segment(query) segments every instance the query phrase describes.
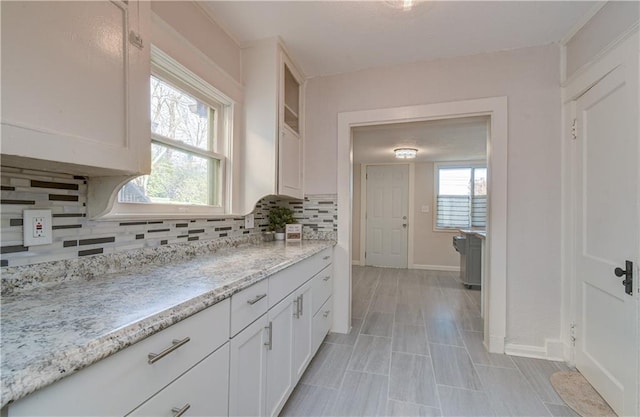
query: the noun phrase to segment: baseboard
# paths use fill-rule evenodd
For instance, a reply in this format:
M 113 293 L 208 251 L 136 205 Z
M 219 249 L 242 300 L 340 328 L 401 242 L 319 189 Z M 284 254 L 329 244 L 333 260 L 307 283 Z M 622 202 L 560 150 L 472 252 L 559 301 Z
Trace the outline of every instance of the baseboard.
M 544 347 L 528 345 L 522 345 L 510 343 L 505 343 L 505 353 L 509 355 L 533 358 L 557 361 L 565 361 L 564 354 L 565 346 L 562 341 L 555 339 L 546 339 Z
M 413 264 L 409 266 L 409 269 L 430 270 L 439 271 L 460 272 L 460 267 L 453 266 L 439 265 L 429 265 L 417 264 Z
M 359 260 L 352 260 L 352 265 L 356 266 L 360 266 L 361 264 Z

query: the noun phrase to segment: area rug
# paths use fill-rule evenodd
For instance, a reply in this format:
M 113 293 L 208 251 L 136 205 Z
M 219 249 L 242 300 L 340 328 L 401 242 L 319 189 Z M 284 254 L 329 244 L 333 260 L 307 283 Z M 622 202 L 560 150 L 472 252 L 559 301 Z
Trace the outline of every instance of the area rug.
M 555 390 L 564 401 L 571 408 L 582 417 L 593 417 L 597 416 L 610 417 L 616 417 L 615 413 L 611 408 L 583 376 L 583 375 L 576 371 L 570 372 L 557 372 L 551 375 L 550 381 Z

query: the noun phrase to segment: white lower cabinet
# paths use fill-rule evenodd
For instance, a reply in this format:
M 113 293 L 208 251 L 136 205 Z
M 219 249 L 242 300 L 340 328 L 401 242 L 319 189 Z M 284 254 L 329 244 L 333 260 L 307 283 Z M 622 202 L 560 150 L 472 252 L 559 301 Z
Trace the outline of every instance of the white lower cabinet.
M 297 302 L 296 306 L 298 310 L 294 317 L 293 324 L 293 338 L 292 359 L 293 363 L 292 368 L 294 381 L 298 381 L 304 372 L 311 359 L 312 355 L 316 351 L 312 351 L 312 325 L 313 321 L 312 290 L 312 282 L 309 281 L 295 292 Z
M 229 416 L 264 416 L 266 387 L 267 361 L 268 323 L 269 323 L 267 315 L 263 316 L 234 337 L 230 342 Z
M 2 411 L 2 416 L 50 416 L 54 415 L 77 416 L 97 415 L 106 416 L 238 416 L 277 417 L 331 326 L 332 248 L 326 250 L 287 268 L 215 305 L 75 374 L 11 404 Z
M 294 314 L 296 309 L 295 294 L 292 294 L 271 309 L 268 314 L 269 320 L 269 334 L 267 352 L 267 385 L 266 416 L 271 417 L 277 416 L 284 405 L 294 385 L 292 367 L 293 329 Z
M 194 416 L 226 416 L 228 412 L 228 400 L 229 386 L 228 382 L 229 364 L 229 343 L 226 344 L 210 355 L 193 368 L 147 401 L 128 415 L 139 417 L 145 416 L 152 417 L 173 417 L 177 415 Z

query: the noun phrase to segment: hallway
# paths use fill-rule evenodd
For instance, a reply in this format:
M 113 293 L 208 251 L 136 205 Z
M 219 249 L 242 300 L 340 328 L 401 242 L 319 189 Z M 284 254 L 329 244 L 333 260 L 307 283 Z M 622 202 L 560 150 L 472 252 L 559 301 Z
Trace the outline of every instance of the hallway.
M 354 266 L 352 277 L 352 330 L 349 335 L 329 334 L 282 411 L 282 416 L 577 416 L 557 395 L 549 383 L 549 377 L 553 372 L 570 369 L 563 363 L 487 353 L 482 344 L 483 323 L 480 314 L 480 291 L 466 289 L 457 279 L 458 273 L 433 271 L 379 268 Z

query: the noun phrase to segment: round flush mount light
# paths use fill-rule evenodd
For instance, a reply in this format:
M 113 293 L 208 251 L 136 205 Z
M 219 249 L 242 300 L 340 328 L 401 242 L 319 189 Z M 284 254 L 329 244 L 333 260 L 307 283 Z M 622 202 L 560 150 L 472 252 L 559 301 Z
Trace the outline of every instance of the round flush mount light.
M 416 157 L 417 153 L 417 149 L 413 148 L 396 148 L 398 149 L 394 149 L 395 157 L 399 159 L 412 159 Z

